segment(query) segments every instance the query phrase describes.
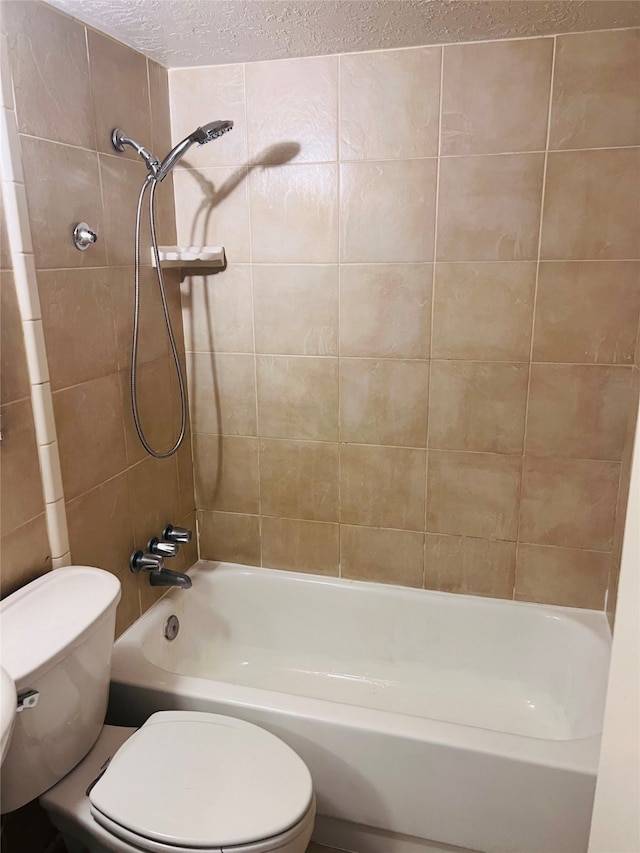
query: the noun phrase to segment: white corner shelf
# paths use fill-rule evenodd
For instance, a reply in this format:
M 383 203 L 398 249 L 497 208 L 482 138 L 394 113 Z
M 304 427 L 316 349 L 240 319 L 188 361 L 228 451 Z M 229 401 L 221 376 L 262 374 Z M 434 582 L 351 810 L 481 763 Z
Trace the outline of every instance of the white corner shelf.
M 163 267 L 186 268 L 223 268 L 226 264 L 224 247 L 218 246 L 158 246 L 160 262 Z M 152 263 L 155 268 L 155 256 L 151 248 Z

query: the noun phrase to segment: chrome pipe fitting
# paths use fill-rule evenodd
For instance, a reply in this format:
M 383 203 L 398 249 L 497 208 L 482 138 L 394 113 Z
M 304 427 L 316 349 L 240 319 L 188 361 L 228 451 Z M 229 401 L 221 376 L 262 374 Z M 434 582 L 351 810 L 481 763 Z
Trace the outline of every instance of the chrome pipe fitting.
M 155 155 L 133 139 L 126 136 L 120 128 L 113 128 L 111 136 L 111 141 L 113 146 L 117 151 L 122 152 L 125 150 L 125 146 L 131 146 L 144 161 L 150 173 L 155 177 L 159 170 L 160 162 Z

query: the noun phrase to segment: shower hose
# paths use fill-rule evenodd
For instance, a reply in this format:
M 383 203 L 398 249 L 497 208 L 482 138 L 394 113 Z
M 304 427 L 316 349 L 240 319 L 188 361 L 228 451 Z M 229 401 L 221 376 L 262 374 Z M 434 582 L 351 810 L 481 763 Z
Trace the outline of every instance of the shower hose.
M 148 454 L 157 459 L 165 459 L 175 454 L 181 445 L 186 432 L 187 412 L 185 381 L 178 354 L 167 302 L 164 279 L 158 250 L 155 221 L 155 194 L 158 182 L 151 173 L 145 180 L 140 191 L 136 213 L 135 236 L 135 299 L 130 382 L 132 410 L 135 427 L 139 440 Z M 172 447 L 163 453 L 152 448 L 144 435 L 139 414 L 137 390 L 137 369 L 140 319 L 140 269 L 141 265 L 140 250 L 141 215 L 145 195 L 149 187 L 149 216 L 152 248 L 159 289 L 161 297 L 166 327 L 178 381 L 181 406 L 181 425 L 179 434 Z

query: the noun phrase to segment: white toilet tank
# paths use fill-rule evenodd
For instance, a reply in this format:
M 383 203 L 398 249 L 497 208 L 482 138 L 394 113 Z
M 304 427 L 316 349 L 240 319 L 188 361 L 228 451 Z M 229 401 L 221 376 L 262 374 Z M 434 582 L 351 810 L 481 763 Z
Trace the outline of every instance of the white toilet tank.
M 120 583 L 115 576 L 103 570 L 81 566 L 54 570 L 27 585 L 0 602 L 0 658 L 2 665 L 15 682 L 20 707 L 21 698 L 26 707 L 16 715 L 12 738 L 1 769 L 1 812 L 10 812 L 37 797 L 67 774 L 91 749 L 103 726 L 107 706 L 116 609 L 120 596 Z

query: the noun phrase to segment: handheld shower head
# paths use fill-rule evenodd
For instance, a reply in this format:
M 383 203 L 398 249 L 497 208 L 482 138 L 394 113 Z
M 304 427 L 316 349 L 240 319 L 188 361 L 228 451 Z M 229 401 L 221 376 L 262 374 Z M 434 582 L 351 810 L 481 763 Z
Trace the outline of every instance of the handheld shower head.
M 203 145 L 231 130 L 234 125 L 233 121 L 217 121 L 206 124 L 202 127 L 198 127 L 189 138 L 201 145 Z
M 162 181 L 193 144 L 203 145 L 221 136 L 232 129 L 234 125 L 233 121 L 215 121 L 198 128 L 191 134 L 183 140 L 164 158 L 156 172 L 155 176 L 158 181 Z
M 200 127 L 174 147 L 172 151 L 160 163 L 153 153 L 148 151 L 134 140 L 126 136 L 122 130 L 116 128 L 112 131 L 111 140 L 115 150 L 124 151 L 126 145 L 133 147 L 145 162 L 150 172 L 157 181 L 162 181 L 193 144 L 203 145 L 231 130 L 235 122 L 228 120 L 210 122 Z

